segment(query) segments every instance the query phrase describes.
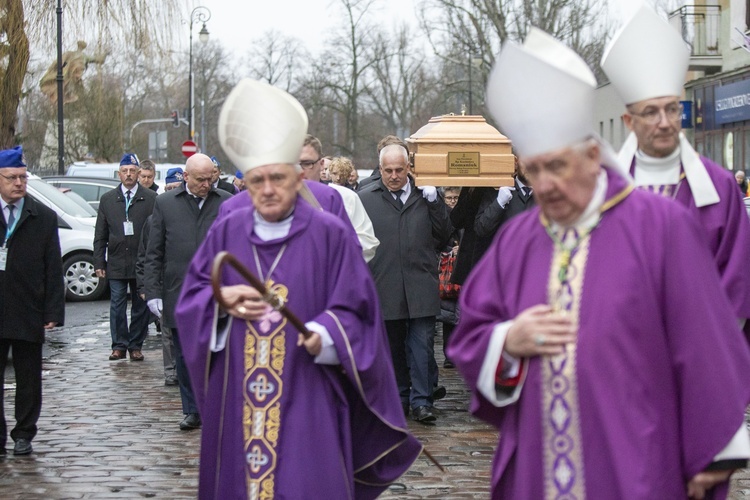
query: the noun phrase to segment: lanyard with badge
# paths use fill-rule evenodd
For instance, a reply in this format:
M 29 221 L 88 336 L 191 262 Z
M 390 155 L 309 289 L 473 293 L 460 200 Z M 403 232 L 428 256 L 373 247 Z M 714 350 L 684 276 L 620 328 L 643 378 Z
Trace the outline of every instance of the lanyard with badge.
M 129 220 L 129 209 L 132 203 L 134 197 L 134 193 L 130 199 L 126 198 L 125 205 L 125 213 L 126 219 L 123 224 L 124 228 L 124 236 L 130 236 L 134 235 L 134 229 L 133 222 Z
M 8 253 L 8 242 L 15 230 L 19 220 L 21 216 L 14 218 L 13 224 L 7 227 L 5 239 L 3 243 L 2 247 L 0 247 L 0 271 L 5 271 L 6 269 Z

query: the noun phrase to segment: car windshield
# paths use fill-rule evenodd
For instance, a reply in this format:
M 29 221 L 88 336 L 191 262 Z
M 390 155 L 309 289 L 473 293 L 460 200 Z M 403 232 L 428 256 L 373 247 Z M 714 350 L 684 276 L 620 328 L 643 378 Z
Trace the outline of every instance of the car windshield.
M 79 217 L 92 217 L 96 216 L 96 212 L 90 211 L 80 205 L 60 191 L 55 187 L 40 179 L 33 178 L 28 180 L 29 187 L 56 205 L 66 213 L 72 216 Z
M 97 211 L 93 209 L 91 205 L 83 198 L 69 188 L 65 188 L 65 190 L 60 190 L 60 192 L 63 192 L 66 196 L 74 201 L 79 205 L 91 216 L 97 216 Z

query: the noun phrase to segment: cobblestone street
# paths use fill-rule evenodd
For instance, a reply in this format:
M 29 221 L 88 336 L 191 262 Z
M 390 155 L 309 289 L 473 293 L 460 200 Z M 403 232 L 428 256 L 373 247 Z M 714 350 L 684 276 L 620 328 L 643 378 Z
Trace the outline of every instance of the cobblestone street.
M 152 330 L 144 348 L 145 362 L 108 361 L 110 340 L 108 322 L 108 301 L 67 305 L 67 326 L 49 333 L 44 366 L 44 402 L 33 454 L 23 457 L 13 457 L 11 440 L 6 458 L 0 460 L 0 499 L 143 498 L 194 498 L 197 490 L 199 431 L 181 432 L 177 426 L 182 418 L 178 388 L 165 385 L 162 373 L 161 340 Z M 497 434 L 489 427 L 467 414 L 468 393 L 455 371 L 441 369 L 441 382 L 448 387 L 448 396 L 437 403 L 438 415 L 437 425 L 429 427 L 410 422 L 411 429 L 446 470 L 443 474 L 423 456 L 382 498 L 405 499 L 488 499 L 489 471 Z M 750 498 L 750 471 L 742 471 L 735 475 L 733 499 Z M 12 427 L 15 380 L 10 370 L 6 375 L 6 415 Z M 442 348 L 436 344 L 436 353 L 442 366 Z

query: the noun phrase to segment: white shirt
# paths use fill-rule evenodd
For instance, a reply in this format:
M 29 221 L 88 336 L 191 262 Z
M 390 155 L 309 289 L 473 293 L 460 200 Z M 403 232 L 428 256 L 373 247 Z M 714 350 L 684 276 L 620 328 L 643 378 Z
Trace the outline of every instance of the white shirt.
M 402 187 L 403 193 L 401 193 L 400 198 L 401 202 L 405 204 L 411 193 L 411 184 L 408 179 L 406 183 L 406 184 Z M 395 200 L 398 194 L 394 191 L 389 191 Z
M 134 187 L 130 189 L 128 189 L 122 184 L 120 185 L 121 189 L 121 191 L 125 199 L 127 199 L 127 192 L 130 191 L 131 195 L 131 199 L 134 197 L 137 191 L 139 184 L 136 183 Z
M 369 262 L 375 255 L 379 242 L 375 235 L 371 220 L 368 215 L 359 197 L 355 192 L 348 188 L 332 183 L 328 186 L 334 189 L 341 195 L 347 215 L 357 234 L 365 261 Z
M 5 219 L 6 225 L 7 226 L 10 214 L 10 210 L 8 208 L 8 203 L 4 199 L 0 198 L 0 205 L 2 208 L 2 212 Z M 22 199 L 12 204 L 12 205 L 16 207 L 14 211 L 14 216 L 17 220 L 19 216 L 20 218 L 20 213 L 23 208 L 24 202 L 23 197 Z

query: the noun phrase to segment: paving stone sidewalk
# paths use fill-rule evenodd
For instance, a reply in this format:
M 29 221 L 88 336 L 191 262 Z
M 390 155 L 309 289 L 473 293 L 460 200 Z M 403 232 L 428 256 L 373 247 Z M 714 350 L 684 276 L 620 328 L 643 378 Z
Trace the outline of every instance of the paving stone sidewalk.
M 44 402 L 33 454 L 25 457 L 13 457 L 11 441 L 7 457 L 0 459 L 0 499 L 157 498 L 195 498 L 197 491 L 200 431 L 182 432 L 177 426 L 182 418 L 178 388 L 164 385 L 161 355 L 161 338 L 152 332 L 144 346 L 145 362 L 108 361 L 109 346 L 108 301 L 93 305 L 67 304 L 68 326 L 50 333 L 45 351 L 44 374 Z M 437 403 L 438 425 L 428 427 L 409 421 L 409 427 L 447 471 L 442 473 L 424 457 L 420 457 L 408 472 L 381 497 L 399 499 L 487 499 L 492 456 L 498 433 L 468 414 L 468 392 L 455 371 L 441 369 L 441 383 L 448 387 L 448 396 Z M 738 472 L 733 499 L 750 498 L 750 471 Z M 6 415 L 12 416 L 15 381 L 11 371 L 6 376 Z M 442 367 L 442 350 L 438 341 L 435 350 Z

